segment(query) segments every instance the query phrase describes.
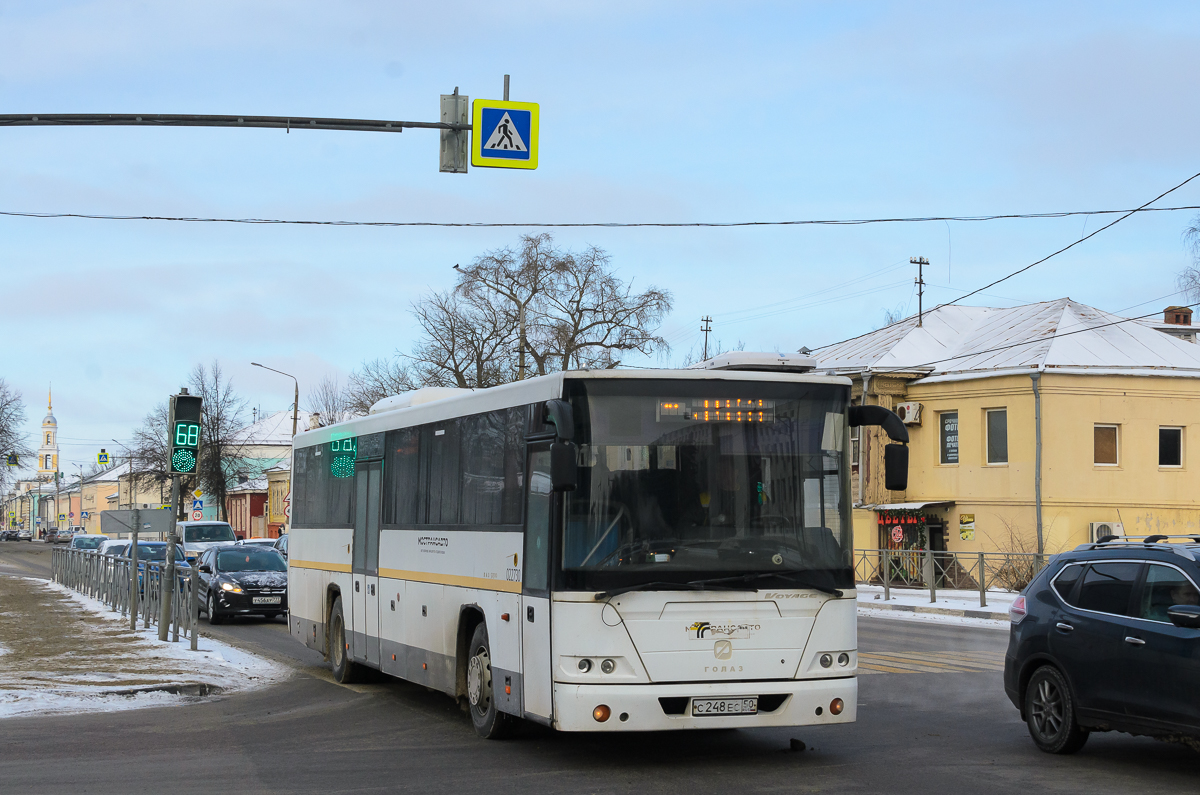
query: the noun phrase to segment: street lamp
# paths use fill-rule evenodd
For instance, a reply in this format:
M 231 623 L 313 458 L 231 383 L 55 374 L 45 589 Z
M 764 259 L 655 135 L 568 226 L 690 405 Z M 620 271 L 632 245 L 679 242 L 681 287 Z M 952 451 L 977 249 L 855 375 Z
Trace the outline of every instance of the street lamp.
M 252 365 L 293 378 L 295 385 L 295 395 L 293 407 L 293 437 L 297 434 L 298 412 L 298 381 L 295 376 L 266 366 L 252 361 Z
M 80 510 L 77 518 L 79 525 L 85 527 L 84 531 L 86 534 L 86 527 L 83 523 L 83 512 L 82 507 L 84 502 L 83 485 L 84 480 L 83 465 L 79 463 L 75 463 L 73 464 L 79 468 L 79 489 L 80 497 L 79 506 Z

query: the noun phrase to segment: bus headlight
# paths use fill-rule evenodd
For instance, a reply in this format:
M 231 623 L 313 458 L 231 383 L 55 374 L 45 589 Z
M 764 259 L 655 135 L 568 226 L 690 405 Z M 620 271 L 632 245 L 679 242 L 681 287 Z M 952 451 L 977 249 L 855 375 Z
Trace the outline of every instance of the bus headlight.
M 578 664 L 578 668 L 581 673 L 588 673 L 592 668 L 593 664 L 591 660 L 586 658 L 579 660 Z
M 844 667 L 848 665 L 850 661 L 850 657 L 848 653 L 844 652 L 838 655 L 838 659 L 837 661 L 840 666 Z
M 614 672 L 616 667 L 615 661 L 611 659 L 606 659 L 602 661 L 600 668 L 604 674 L 610 674 Z
M 606 705 L 598 705 L 593 711 L 593 718 L 598 722 L 602 723 L 607 721 L 611 715 L 611 709 Z
M 833 659 L 832 655 L 828 653 L 825 653 L 820 656 L 819 661 L 821 667 L 826 668 L 830 668 L 833 663 Z

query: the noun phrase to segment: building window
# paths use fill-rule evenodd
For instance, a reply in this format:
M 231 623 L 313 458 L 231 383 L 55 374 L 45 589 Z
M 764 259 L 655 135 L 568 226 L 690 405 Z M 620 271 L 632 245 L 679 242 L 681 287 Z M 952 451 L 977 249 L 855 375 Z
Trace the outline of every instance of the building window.
M 1094 461 L 1095 465 L 1112 466 L 1118 465 L 1118 425 L 1104 425 L 1096 424 L 1094 428 Z
M 939 413 L 940 439 L 940 464 L 958 464 L 959 456 L 958 411 Z
M 1007 429 L 1007 409 L 986 410 L 986 443 L 987 463 L 991 465 L 1008 463 Z
M 1182 440 L 1183 428 L 1179 427 L 1159 427 L 1159 467 L 1182 467 Z
M 51 444 L 51 434 L 47 432 L 46 437 L 46 444 L 49 445 Z

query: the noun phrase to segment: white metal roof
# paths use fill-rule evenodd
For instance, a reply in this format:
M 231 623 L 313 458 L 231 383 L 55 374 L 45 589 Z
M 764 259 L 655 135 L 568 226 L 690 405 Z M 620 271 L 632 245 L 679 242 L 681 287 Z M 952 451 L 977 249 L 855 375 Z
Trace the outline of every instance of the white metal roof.
M 1056 369 L 1073 372 L 1200 377 L 1200 345 L 1186 342 L 1141 323 L 1098 310 L 1065 297 L 1054 301 L 1007 308 L 944 306 L 927 312 L 919 328 L 915 316 L 877 331 L 818 349 L 811 354 L 819 363 L 819 369 L 837 372 L 890 372 L 927 373 L 926 381 L 979 377 L 1035 369 Z
M 235 440 L 241 444 L 262 445 L 275 445 L 292 446 L 293 413 L 291 409 L 267 414 L 235 434 Z M 296 427 L 299 432 L 308 428 L 310 412 L 298 411 Z

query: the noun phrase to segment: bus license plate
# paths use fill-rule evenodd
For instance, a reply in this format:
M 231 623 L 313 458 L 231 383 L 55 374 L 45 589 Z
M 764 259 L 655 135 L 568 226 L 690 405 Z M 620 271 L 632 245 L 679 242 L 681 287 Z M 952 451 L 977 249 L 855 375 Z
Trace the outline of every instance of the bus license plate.
M 281 604 L 281 597 L 275 596 L 277 597 L 253 597 L 253 604 Z
M 712 716 L 738 714 L 757 714 L 757 697 L 741 697 L 725 699 L 692 699 L 692 716 Z

